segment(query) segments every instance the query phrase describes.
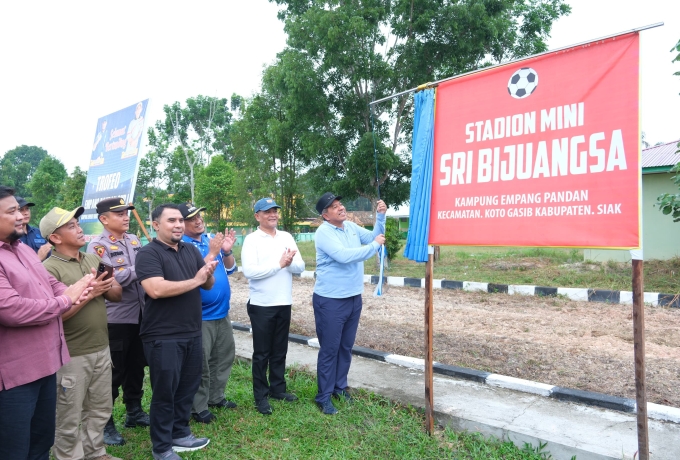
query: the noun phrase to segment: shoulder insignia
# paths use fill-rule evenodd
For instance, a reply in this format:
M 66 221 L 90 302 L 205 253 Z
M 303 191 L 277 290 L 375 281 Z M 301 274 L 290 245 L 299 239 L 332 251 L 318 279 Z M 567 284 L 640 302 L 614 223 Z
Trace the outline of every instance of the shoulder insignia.
M 118 258 L 116 261 L 116 263 L 120 263 L 119 264 L 124 262 L 124 259 L 122 258 Z
M 111 245 L 110 248 L 111 250 L 115 250 L 119 249 L 119 247 L 114 245 Z
M 100 245 L 93 246 L 96 253 L 99 257 L 103 257 L 106 251 L 106 249 L 104 246 Z
M 139 243 L 135 240 L 132 240 L 131 243 L 132 245 L 136 245 Z
M 108 237 L 110 241 L 115 242 L 118 240 L 112 235 L 108 235 L 110 236 Z

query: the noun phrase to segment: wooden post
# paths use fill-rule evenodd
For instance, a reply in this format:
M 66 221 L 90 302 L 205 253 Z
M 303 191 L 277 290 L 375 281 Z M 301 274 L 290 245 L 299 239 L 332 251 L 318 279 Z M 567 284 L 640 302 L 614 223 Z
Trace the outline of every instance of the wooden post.
M 138 223 L 143 232 L 146 237 L 148 242 L 151 242 L 151 238 L 146 229 L 145 226 L 136 210 L 137 209 L 132 209 L 132 212 Z M 129 203 L 130 206 L 133 206 L 133 203 Z
M 649 454 L 648 423 L 645 377 L 645 350 L 644 319 L 643 260 L 632 260 L 633 273 L 632 277 L 633 291 L 633 313 L 635 380 L 636 390 L 637 416 L 638 454 L 638 460 L 649 460 Z
M 434 256 L 433 246 L 428 246 L 428 260 L 426 263 L 425 286 L 425 361 L 424 365 L 425 383 L 425 395 L 426 409 L 425 428 L 428 434 L 432 434 L 434 430 L 433 388 L 433 260 Z

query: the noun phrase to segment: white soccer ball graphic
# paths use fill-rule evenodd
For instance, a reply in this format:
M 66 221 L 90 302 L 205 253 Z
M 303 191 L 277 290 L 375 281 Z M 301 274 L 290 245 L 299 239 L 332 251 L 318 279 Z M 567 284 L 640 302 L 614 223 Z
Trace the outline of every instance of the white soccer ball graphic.
M 536 89 L 538 85 L 538 74 L 533 68 L 525 67 L 516 71 L 511 77 L 508 83 L 508 93 L 514 98 L 521 99 L 530 96 Z

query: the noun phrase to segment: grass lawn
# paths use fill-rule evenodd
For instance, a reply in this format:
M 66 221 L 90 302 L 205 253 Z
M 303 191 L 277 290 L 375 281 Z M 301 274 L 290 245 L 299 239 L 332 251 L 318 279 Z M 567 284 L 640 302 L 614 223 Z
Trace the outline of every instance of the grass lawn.
M 273 416 L 262 416 L 255 410 L 252 397 L 252 382 L 249 363 L 236 361 L 227 388 L 227 396 L 238 404 L 238 408 L 215 411 L 218 420 L 207 426 L 192 421 L 191 426 L 195 436 L 208 436 L 212 441 L 204 450 L 179 455 L 187 459 L 361 459 L 473 459 L 536 460 L 550 458 L 548 453 L 527 446 L 521 450 L 509 442 L 489 441 L 475 434 L 457 433 L 447 429 L 438 430 L 434 436 L 427 436 L 422 428 L 424 417 L 420 411 L 393 403 L 382 397 L 362 391 L 356 394 L 354 404 L 336 403 L 339 413 L 335 416 L 326 416 L 320 413 L 313 401 L 316 390 L 315 377 L 304 370 L 293 368 L 288 369 L 289 390 L 298 395 L 300 401 L 293 403 L 272 401 Z M 107 447 L 107 453 L 127 460 L 151 458 L 151 444 L 147 427 L 121 430 L 127 444 L 123 447 Z M 124 419 L 124 407 L 119 397 L 113 412 L 117 426 L 121 429 Z M 149 408 L 150 391 L 147 385 L 143 407 Z
M 434 264 L 434 278 L 441 279 L 509 284 L 621 290 L 632 291 L 632 269 L 630 263 L 602 262 L 583 262 L 583 251 L 576 249 L 490 247 L 455 247 L 441 247 L 441 259 Z M 680 293 L 680 257 L 664 261 L 658 260 L 644 261 L 644 290 L 648 292 Z M 425 266 L 403 258 L 403 249 L 392 262 L 387 274 L 393 276 L 423 278 L 425 274 Z M 308 270 L 313 271 L 316 265 L 314 242 L 303 242 L 298 245 Z M 373 258 L 365 263 L 365 274 L 378 274 L 379 270 Z M 240 264 L 240 247 L 236 247 L 234 252 Z

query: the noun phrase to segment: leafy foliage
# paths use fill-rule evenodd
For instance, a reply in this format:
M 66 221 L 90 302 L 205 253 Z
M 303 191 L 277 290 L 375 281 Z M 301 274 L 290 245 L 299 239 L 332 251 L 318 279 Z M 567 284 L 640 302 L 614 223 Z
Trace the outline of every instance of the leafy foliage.
M 656 204 L 664 215 L 671 215 L 674 222 L 680 222 L 680 193 L 672 194 L 665 193 L 659 196 Z M 678 162 L 670 171 L 677 174 L 671 177 L 671 179 L 676 186 L 680 187 L 680 173 L 680 162 Z M 670 51 L 678 53 L 672 61 L 673 62 L 680 62 L 680 39 L 675 46 Z M 676 154 L 680 153 L 680 142 L 678 142 Z M 673 74 L 680 76 L 680 71 L 678 71 Z
M 277 63 L 267 68 L 263 75 L 261 92 L 241 106 L 242 118 L 234 123 L 232 134 L 235 162 L 239 168 L 239 181 L 237 192 L 240 199 L 236 216 L 243 222 L 254 223 L 252 208 L 255 201 L 266 196 L 273 197 L 281 207 L 281 224 L 284 230 L 291 231 L 298 218 L 307 216 L 303 201 L 305 180 L 304 173 L 314 153 L 324 148 L 327 139 L 318 127 L 319 117 L 327 119 L 325 100 L 311 62 L 301 53 L 295 50 L 287 50 L 280 54 Z
M 386 222 L 385 237 L 385 245 L 387 249 L 387 256 L 390 261 L 396 257 L 403 246 L 404 242 L 400 237 L 399 226 L 398 221 L 392 218 L 387 218 Z
M 195 198 L 195 182 L 198 169 L 204 166 L 212 155 L 217 152 L 228 155 L 230 151 L 230 131 L 232 115 L 229 109 L 228 99 L 200 96 L 187 99 L 184 107 L 178 102 L 163 107 L 165 118 L 157 122 L 155 127 L 148 130 L 149 145 L 165 158 L 167 169 L 168 184 L 177 188 L 193 202 Z
M 7 151 L 0 162 L 0 184 L 15 188 L 16 195 L 28 198 L 30 197 L 30 191 L 28 188 L 28 184 L 39 165 L 42 160 L 48 156 L 48 152 L 40 147 L 21 145 L 11 150 Z
M 234 188 L 235 172 L 231 163 L 227 162 L 223 156 L 214 156 L 207 167 L 201 170 L 196 182 L 196 188 L 197 204 L 202 207 L 206 207 L 205 215 L 207 224 L 212 224 L 211 230 L 216 231 L 223 231 L 226 226 L 227 219 L 234 200 Z
M 70 210 L 82 205 L 86 182 L 87 173 L 78 166 L 76 166 L 71 175 L 67 177 L 65 181 L 61 187 L 56 205 L 64 209 Z
M 391 205 L 400 205 L 408 199 L 410 173 L 409 148 L 412 125 L 412 97 L 406 95 L 381 103 L 371 113 L 370 102 L 424 83 L 471 70 L 495 62 L 501 62 L 546 50 L 545 38 L 549 35 L 553 21 L 571 10 L 560 0 L 466 0 L 454 2 L 435 0 L 271 0 L 282 6 L 279 16 L 285 23 L 289 50 L 295 50 L 313 71 L 302 80 L 293 75 L 287 78 L 297 86 L 305 88 L 307 98 L 318 103 L 307 108 L 317 118 L 308 130 L 323 133 L 324 141 L 314 145 L 315 149 L 309 152 L 310 168 L 306 173 L 316 193 L 331 190 L 349 199 L 361 196 L 374 200 L 380 195 Z
M 166 158 L 156 150 L 150 150 L 140 161 L 135 192 L 135 207 L 143 222 L 148 220 L 149 224 L 148 233 L 152 232 L 150 217 L 154 207 L 162 202 L 169 202 L 167 187 L 166 164 Z M 130 220 L 130 230 L 135 233 L 139 233 L 141 230 L 135 218 Z
M 49 210 L 60 202 L 59 198 L 59 194 L 68 177 L 67 172 L 62 162 L 56 158 L 48 155 L 40 161 L 40 162 L 27 185 L 32 200 L 37 205 L 32 209 L 32 213 L 40 218 L 46 214 Z

